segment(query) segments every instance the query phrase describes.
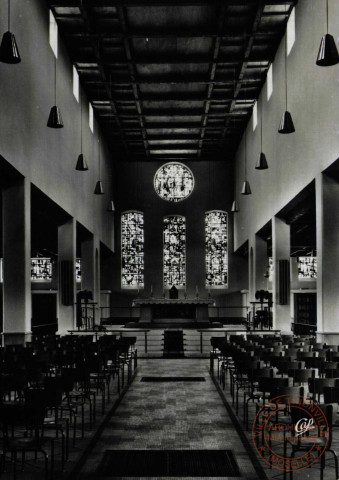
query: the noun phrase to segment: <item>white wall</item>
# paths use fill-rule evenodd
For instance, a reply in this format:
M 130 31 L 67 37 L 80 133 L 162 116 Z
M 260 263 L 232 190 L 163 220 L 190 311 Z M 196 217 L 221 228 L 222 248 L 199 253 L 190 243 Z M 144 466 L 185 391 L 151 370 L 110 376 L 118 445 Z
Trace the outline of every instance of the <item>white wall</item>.
M 284 62 L 285 39 L 281 43 L 273 65 L 273 94 L 268 102 L 265 85 L 259 100 L 262 104 L 263 116 L 263 150 L 266 154 L 269 165 L 269 170 L 258 171 L 254 168 L 260 149 L 260 108 L 258 108 L 258 127 L 252 133 L 252 121 L 248 123 L 247 142 L 248 177 L 252 191 L 252 196 L 239 195 L 244 177 L 244 141 L 240 144 L 236 159 L 236 180 L 235 185 L 240 211 L 235 217 L 235 249 L 238 248 L 264 225 L 320 172 L 337 159 L 339 152 L 339 87 L 339 65 L 328 67 L 318 67 L 315 63 L 322 35 L 326 32 L 326 3 L 318 0 L 299 0 L 295 13 L 296 25 L 296 41 L 287 59 L 288 81 L 288 108 L 292 115 L 296 130 L 294 134 L 282 135 L 277 133 L 280 118 L 285 108 L 285 85 Z M 334 37 L 339 49 L 339 1 L 329 0 L 329 31 Z
M 46 125 L 50 109 L 54 102 L 54 55 L 49 44 L 49 13 L 46 2 L 42 0 L 16 0 L 11 3 L 11 31 L 15 34 L 22 61 L 16 65 L 0 64 L 0 154 L 30 181 L 34 184 L 89 230 L 98 235 L 109 248 L 113 248 L 113 218 L 106 211 L 106 206 L 111 195 L 112 162 L 108 151 L 102 146 L 101 164 L 102 178 L 106 195 L 102 196 L 93 195 L 95 183 L 98 178 L 98 124 L 95 124 L 94 136 L 90 131 L 88 125 L 88 103 L 84 96 L 83 101 L 83 151 L 87 157 L 90 170 L 86 172 L 75 172 L 75 164 L 80 151 L 80 105 L 73 96 L 72 87 L 72 66 L 59 35 L 59 53 L 57 63 L 57 103 L 60 108 L 64 122 L 64 129 L 50 129 Z M 0 2 L 0 35 L 7 30 L 7 2 Z

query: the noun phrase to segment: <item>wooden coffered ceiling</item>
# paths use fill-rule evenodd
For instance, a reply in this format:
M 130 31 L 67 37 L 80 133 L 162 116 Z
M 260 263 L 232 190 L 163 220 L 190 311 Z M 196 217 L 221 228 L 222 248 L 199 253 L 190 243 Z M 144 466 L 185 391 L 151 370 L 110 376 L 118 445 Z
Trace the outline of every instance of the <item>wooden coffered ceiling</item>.
M 283 35 L 290 12 L 297 1 L 223 0 L 119 0 L 48 0 L 48 4 L 56 17 L 60 34 L 79 73 L 81 84 L 93 107 L 115 161 L 186 160 L 212 160 L 231 161 L 252 112 L 253 106 L 265 81 L 268 69 Z

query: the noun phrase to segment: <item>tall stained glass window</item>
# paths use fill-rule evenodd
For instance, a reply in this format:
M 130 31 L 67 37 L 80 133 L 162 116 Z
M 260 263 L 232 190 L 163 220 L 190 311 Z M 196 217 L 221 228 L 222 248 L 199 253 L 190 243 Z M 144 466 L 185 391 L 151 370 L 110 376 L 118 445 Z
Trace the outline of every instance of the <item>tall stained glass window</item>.
M 144 288 L 144 217 L 142 212 L 134 211 L 130 211 L 122 214 L 121 217 L 121 244 L 122 266 L 122 288 Z
M 170 288 L 174 285 L 178 288 L 185 287 L 186 283 L 186 228 L 185 217 L 174 215 L 164 217 L 163 230 L 163 240 L 164 238 L 163 256 L 164 265 L 163 278 L 164 288 Z
M 205 212 L 205 251 L 206 273 L 206 287 L 227 287 L 228 283 L 228 222 L 227 213 L 219 210 Z

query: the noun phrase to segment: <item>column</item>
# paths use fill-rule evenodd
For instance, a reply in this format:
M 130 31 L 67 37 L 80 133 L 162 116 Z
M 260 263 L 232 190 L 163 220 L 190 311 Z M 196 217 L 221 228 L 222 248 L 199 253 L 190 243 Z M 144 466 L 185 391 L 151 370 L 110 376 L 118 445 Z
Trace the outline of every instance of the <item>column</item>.
M 3 319 L 3 327 L 5 343 L 23 343 L 31 333 L 31 280 L 30 276 L 31 268 L 31 207 L 30 182 L 24 178 L 19 180 L 16 184 L 4 189 L 2 194 L 3 208 Z
M 260 237 L 261 236 L 255 235 L 255 248 L 254 252 L 255 270 L 255 290 L 268 290 L 268 278 L 265 277 L 265 273 L 267 272 L 268 261 L 267 254 L 267 242 Z
M 58 328 L 58 333 L 63 334 L 67 333 L 67 331 L 75 328 L 75 315 L 76 311 L 75 307 L 76 297 L 76 282 L 75 271 L 76 249 L 76 221 L 72 218 L 58 227 L 58 246 L 59 268 L 58 272 L 59 274 L 59 305 Z M 62 262 L 70 262 L 72 267 L 69 275 L 65 272 L 66 281 L 71 283 L 71 300 L 65 304 L 62 297 L 62 285 L 61 274 Z
M 316 179 L 316 230 L 317 252 L 317 325 L 318 332 L 338 332 L 339 292 L 339 257 L 338 253 L 339 239 L 339 185 L 336 181 L 324 174 L 319 174 Z
M 81 289 L 91 291 L 93 296 L 93 302 L 97 302 L 95 313 L 96 324 L 100 324 L 100 243 L 96 235 L 93 235 L 81 243 L 81 270 L 82 274 Z
M 255 301 L 255 293 L 256 289 L 255 280 L 255 236 L 251 236 L 249 240 L 248 251 L 248 267 L 249 283 L 248 288 L 249 286 L 249 300 L 251 301 Z
M 273 303 L 273 328 L 290 333 L 291 329 L 290 299 L 290 295 L 288 295 L 288 300 L 287 305 L 279 305 L 279 298 L 279 260 L 286 260 L 290 261 L 290 226 L 277 217 L 273 217 L 272 222 L 272 247 L 273 269 L 272 295 Z

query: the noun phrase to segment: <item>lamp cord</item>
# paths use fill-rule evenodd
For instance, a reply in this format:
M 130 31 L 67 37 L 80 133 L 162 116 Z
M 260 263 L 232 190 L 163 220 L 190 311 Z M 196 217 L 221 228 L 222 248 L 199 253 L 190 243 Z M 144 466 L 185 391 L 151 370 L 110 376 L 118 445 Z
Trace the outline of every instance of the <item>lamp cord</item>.
M 101 163 L 100 148 L 100 140 L 98 139 L 99 155 L 99 182 L 101 179 Z
M 262 150 L 263 142 L 263 135 L 262 122 L 263 124 L 262 119 L 262 99 L 261 97 L 260 106 L 260 124 L 261 140 L 261 153 L 263 149 Z
M 326 7 L 326 18 L 327 32 L 328 34 L 328 0 L 327 0 Z
M 83 135 L 82 128 L 82 90 L 80 86 L 80 89 L 80 121 L 80 130 L 81 146 L 81 152 L 79 153 L 82 153 Z
M 245 181 L 247 181 L 247 132 L 245 128 Z
M 8 0 L 8 31 L 10 31 L 10 0 Z
M 285 95 L 286 111 L 288 110 L 287 106 L 288 102 L 288 95 L 287 88 L 288 90 L 287 83 L 287 22 L 286 22 L 285 41 Z M 286 8 L 286 14 L 287 12 L 287 6 Z
M 55 56 L 55 61 L 54 78 L 54 100 L 55 100 L 54 104 L 56 107 L 57 103 L 56 99 L 57 95 L 56 91 L 57 89 L 57 81 L 56 64 L 56 58 Z

